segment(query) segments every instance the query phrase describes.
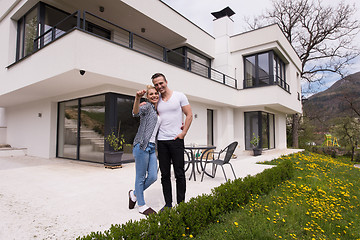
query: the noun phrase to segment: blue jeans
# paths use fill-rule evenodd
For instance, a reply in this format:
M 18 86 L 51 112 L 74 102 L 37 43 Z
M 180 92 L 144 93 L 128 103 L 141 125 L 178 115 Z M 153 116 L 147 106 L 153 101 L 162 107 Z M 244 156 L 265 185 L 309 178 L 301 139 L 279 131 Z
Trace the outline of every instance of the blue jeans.
M 137 197 L 138 205 L 141 206 L 145 205 L 144 195 L 144 191 L 153 183 L 157 180 L 157 158 L 155 152 L 155 143 L 149 143 L 145 150 L 140 149 L 140 144 L 136 144 L 133 149 L 133 153 L 135 160 L 136 177 L 135 180 L 135 189 L 134 193 Z

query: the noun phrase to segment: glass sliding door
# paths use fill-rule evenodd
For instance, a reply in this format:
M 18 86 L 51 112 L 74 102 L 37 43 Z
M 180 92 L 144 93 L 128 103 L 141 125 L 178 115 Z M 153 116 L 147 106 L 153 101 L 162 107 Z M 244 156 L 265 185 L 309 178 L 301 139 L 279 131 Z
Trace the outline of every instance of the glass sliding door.
M 263 112 L 262 112 L 261 116 L 262 128 L 261 126 L 262 132 L 261 136 L 262 142 L 262 149 L 268 149 L 269 147 L 269 130 L 268 126 L 269 126 L 268 114 Z
M 104 161 L 103 157 L 104 149 L 104 137 L 105 115 L 105 95 L 101 95 L 97 96 L 91 97 L 81 99 L 80 136 L 80 145 L 79 149 L 80 153 L 79 159 L 89 161 L 102 163 Z
M 274 114 L 267 113 L 265 112 L 258 111 L 254 112 L 245 112 L 245 149 L 249 150 L 253 148 L 253 147 L 250 143 L 254 136 L 259 136 L 260 138 L 259 146 L 263 149 L 270 149 L 275 148 L 275 118 Z
M 59 112 L 58 121 L 58 139 L 57 156 L 60 157 L 73 159 L 77 159 L 78 125 L 78 111 L 79 109 L 78 100 L 71 101 L 59 103 L 58 114 Z
M 125 142 L 126 144 L 124 148 L 123 161 L 128 161 L 134 159 L 132 153 L 133 143 L 139 124 L 140 120 L 137 116 L 136 118 L 132 116 L 132 111 L 134 100 L 134 98 L 121 95 L 121 96 L 117 95 L 116 100 L 117 109 L 116 114 L 117 112 L 115 124 L 116 125 L 111 128 L 114 129 L 121 135 L 124 135 Z
M 86 97 L 78 99 L 58 103 L 58 126 L 57 157 L 101 163 L 104 163 L 104 151 L 111 150 L 109 146 L 104 140 L 104 136 L 113 131 L 117 134 L 123 135 L 126 143 L 122 160 L 126 162 L 133 161 L 132 146 L 139 124 L 139 118 L 132 117 L 132 108 L 135 97 L 112 93 L 107 93 L 99 95 Z
M 250 143 L 250 142 L 254 136 L 259 136 L 259 112 L 245 112 L 245 149 L 252 149 L 253 147 Z

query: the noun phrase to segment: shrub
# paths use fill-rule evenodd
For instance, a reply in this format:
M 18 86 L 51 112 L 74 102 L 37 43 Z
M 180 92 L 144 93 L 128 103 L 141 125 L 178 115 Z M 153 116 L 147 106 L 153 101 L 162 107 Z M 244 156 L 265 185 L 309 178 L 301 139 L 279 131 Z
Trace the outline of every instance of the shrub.
M 248 203 L 253 195 L 261 195 L 268 194 L 271 190 L 284 181 L 292 178 L 294 173 L 294 167 L 290 160 L 280 162 L 277 166 L 266 170 L 254 176 L 248 176 L 243 179 L 239 178 L 232 181 L 230 180 L 220 186 L 213 189 L 211 194 L 204 194 L 191 199 L 188 202 L 179 204 L 178 206 L 160 213 L 151 215 L 146 218 L 139 221 L 130 221 L 121 225 L 112 225 L 108 231 L 91 233 L 87 236 L 76 238 L 80 240 L 107 239 L 179 239 L 186 235 L 192 234 L 194 237 L 198 234 L 210 224 L 216 222 L 222 214 L 232 211 Z

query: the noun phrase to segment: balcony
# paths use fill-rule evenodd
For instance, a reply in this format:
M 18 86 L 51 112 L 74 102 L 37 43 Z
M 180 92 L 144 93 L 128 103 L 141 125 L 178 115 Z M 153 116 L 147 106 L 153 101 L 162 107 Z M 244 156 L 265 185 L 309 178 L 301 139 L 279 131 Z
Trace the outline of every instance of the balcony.
M 33 54 L 54 41 L 76 29 L 80 30 L 87 33 L 118 45 L 132 50 L 147 56 L 183 69 L 190 72 L 220 83 L 231 88 L 238 89 L 237 80 L 208 66 L 186 56 L 158 44 L 126 29 L 105 19 L 86 11 L 77 11 L 72 14 L 64 18 L 52 27 L 47 26 L 47 30 L 42 34 L 34 39 L 33 42 L 32 50 L 29 55 Z

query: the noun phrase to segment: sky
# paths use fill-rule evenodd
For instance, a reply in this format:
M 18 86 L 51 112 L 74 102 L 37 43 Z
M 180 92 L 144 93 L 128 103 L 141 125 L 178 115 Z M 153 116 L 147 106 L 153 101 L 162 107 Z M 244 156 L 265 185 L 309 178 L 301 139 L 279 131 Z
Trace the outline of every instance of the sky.
M 246 26 L 245 18 L 251 18 L 261 14 L 272 7 L 272 0 L 193 0 L 161 0 L 192 22 L 210 34 L 213 34 L 213 20 L 214 18 L 211 14 L 211 12 L 217 12 L 228 6 L 236 13 L 231 17 L 234 22 L 234 34 L 240 33 L 246 31 Z M 313 84 L 311 88 L 316 92 L 322 91 L 330 87 L 335 82 L 340 79 L 340 75 L 331 75 L 328 80 L 319 85 Z M 358 0 L 345 0 L 345 3 L 351 4 L 355 4 L 356 8 L 358 9 L 356 13 L 355 18 L 360 21 L 360 2 L 357 3 Z M 353 66 L 346 71 L 350 74 L 360 71 L 360 57 L 358 57 Z M 331 0 L 332 5 L 338 3 L 342 0 Z M 308 85 L 304 82 L 303 86 L 304 90 Z M 360 48 L 360 32 L 358 38 Z M 328 4 L 328 0 L 322 1 Z M 312 95 L 309 92 L 307 96 Z

